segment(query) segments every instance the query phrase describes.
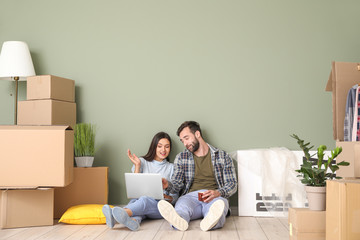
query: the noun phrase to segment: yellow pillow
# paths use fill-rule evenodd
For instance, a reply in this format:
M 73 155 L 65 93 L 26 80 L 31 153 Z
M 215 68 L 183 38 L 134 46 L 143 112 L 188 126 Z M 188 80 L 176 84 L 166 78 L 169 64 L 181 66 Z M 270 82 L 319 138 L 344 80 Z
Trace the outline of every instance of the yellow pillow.
M 70 224 L 104 224 L 106 223 L 106 219 L 102 211 L 103 204 L 82 204 L 84 205 L 79 205 L 71 207 L 63 214 L 59 221 L 60 222 Z M 112 207 L 114 206 L 109 206 Z

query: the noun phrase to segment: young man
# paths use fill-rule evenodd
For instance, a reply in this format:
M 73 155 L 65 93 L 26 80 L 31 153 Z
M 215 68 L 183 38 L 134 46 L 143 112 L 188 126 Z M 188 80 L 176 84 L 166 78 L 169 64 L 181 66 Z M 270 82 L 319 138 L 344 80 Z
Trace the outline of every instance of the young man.
M 158 203 L 158 208 L 161 215 L 175 228 L 182 231 L 186 231 L 190 220 L 203 218 L 200 224 L 200 228 L 204 231 L 223 227 L 225 223 L 225 218 L 228 212 L 229 208 L 228 198 L 236 192 L 237 188 L 237 178 L 233 162 L 229 155 L 224 151 L 218 149 L 206 143 L 202 136 L 200 125 L 194 121 L 186 121 L 178 128 L 177 133 L 186 149 L 177 155 L 174 162 L 174 172 L 170 181 L 163 179 L 163 187 L 172 193 L 176 193 L 180 192 L 181 196 L 174 207 L 166 201 L 163 200 Z M 202 192 L 202 199 L 197 195 Z

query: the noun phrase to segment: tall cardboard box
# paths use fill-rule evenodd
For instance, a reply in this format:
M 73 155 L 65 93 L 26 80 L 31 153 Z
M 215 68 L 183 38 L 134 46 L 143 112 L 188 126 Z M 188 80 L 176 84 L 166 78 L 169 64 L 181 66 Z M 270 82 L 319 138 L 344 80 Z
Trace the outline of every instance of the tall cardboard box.
M 307 208 L 290 208 L 289 211 L 288 221 L 289 223 L 289 230 L 290 240 L 325 240 L 326 216 L 326 211 L 313 211 Z
M 336 146 L 338 147 L 342 147 L 342 153 L 336 158 L 336 162 L 346 161 L 350 163 L 350 165 L 348 166 L 340 166 L 339 170 L 336 171 L 336 175 L 344 178 L 347 177 L 360 177 L 360 141 L 355 142 L 345 141 L 336 141 Z
M 27 227 L 38 226 L 53 225 L 53 211 L 54 193 L 54 189 L 14 189 L 10 190 L 0 190 L 0 228 L 8 228 Z
M 326 87 L 326 91 L 332 91 L 332 100 L 333 122 L 333 136 L 335 140 L 344 141 L 344 128 L 345 110 L 347 95 L 350 88 L 354 85 L 360 83 L 360 63 L 344 62 L 332 62 L 332 68 Z
M 360 159 L 356 160 L 355 157 L 355 152 L 354 150 L 355 146 L 360 144 L 359 142 L 344 142 L 344 123 L 346 107 L 346 102 L 348 93 L 351 87 L 356 84 L 360 84 L 360 63 L 346 62 L 332 62 L 332 67 L 328 81 L 326 87 L 326 91 L 332 91 L 332 101 L 333 123 L 333 136 L 336 141 L 336 145 L 343 147 L 343 152 L 337 157 L 336 161 L 339 162 L 344 160 L 350 162 L 350 166 L 341 168 L 336 172 L 338 176 L 347 177 L 360 177 L 356 170 L 355 164 L 360 164 Z
M 27 78 L 27 100 L 50 99 L 60 100 L 62 101 L 75 102 L 75 81 L 73 80 L 51 75 L 41 75 L 39 76 L 32 76 Z
M 84 168 L 74 167 L 74 178 L 73 182 L 69 185 L 65 187 L 61 188 L 55 188 L 54 213 L 54 218 L 60 218 L 63 214 L 68 208 L 76 205 L 85 204 L 108 204 L 108 167 L 98 167 Z
M 0 155 L 0 187 L 35 187 L 39 186 L 48 187 L 61 187 L 66 186 L 72 182 L 73 178 L 74 159 L 73 154 L 73 148 L 74 134 L 72 129 L 67 126 L 6 126 L 2 125 L 0 128 L 0 144 L 1 148 Z
M 76 103 L 61 101 L 53 100 L 50 99 L 46 100 L 40 100 L 18 101 L 18 110 L 17 121 L 18 125 L 68 125 L 74 128 L 76 121 Z
M 360 179 L 344 179 L 342 180 L 335 180 L 327 181 L 326 207 L 327 211 L 326 216 L 326 240 L 360 240 Z

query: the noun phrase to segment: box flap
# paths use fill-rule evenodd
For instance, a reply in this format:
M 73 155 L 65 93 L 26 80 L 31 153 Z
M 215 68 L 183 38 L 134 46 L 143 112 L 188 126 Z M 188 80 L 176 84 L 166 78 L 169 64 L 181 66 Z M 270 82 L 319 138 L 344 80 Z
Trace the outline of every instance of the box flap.
M 360 179 L 358 178 L 345 178 L 345 179 L 329 180 L 327 181 L 333 181 L 346 184 L 347 183 L 351 183 L 360 184 Z
M 326 86 L 325 91 L 332 91 L 333 90 L 332 85 L 332 71 L 330 71 L 329 78 Z
M 71 126 L 61 125 L 41 126 L 28 126 L 22 125 L 24 126 L 18 125 L 0 125 L 0 130 L 72 130 Z
M 0 186 L 0 190 L 34 190 L 38 188 L 38 186 L 6 186 L 6 187 L 4 186 Z
M 27 77 L 27 79 L 31 78 L 44 77 L 53 77 L 65 79 L 69 80 L 74 81 L 74 80 L 67 78 L 61 77 L 54 75 L 49 74 L 45 74 L 43 75 L 39 75 L 31 76 Z

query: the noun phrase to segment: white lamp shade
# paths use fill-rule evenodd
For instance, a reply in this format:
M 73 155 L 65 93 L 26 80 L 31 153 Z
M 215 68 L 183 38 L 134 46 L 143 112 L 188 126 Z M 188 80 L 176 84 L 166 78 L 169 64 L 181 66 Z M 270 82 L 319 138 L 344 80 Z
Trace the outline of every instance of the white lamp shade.
M 26 80 L 26 77 L 35 75 L 35 72 L 32 60 L 28 46 L 25 42 L 19 41 L 7 41 L 3 43 L 3 44 L 0 56 L 0 79 L 5 79 L 10 80 L 14 77 L 19 77 L 19 80 Z

